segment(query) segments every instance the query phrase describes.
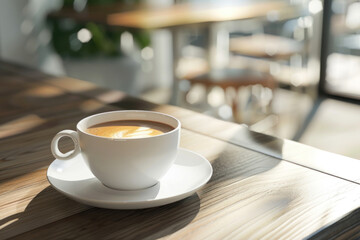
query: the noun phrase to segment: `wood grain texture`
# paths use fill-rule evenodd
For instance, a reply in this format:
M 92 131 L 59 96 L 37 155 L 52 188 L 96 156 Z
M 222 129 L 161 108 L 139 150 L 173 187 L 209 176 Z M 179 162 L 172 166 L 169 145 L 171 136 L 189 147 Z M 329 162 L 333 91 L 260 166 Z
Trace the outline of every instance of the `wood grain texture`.
M 339 239 L 345 239 L 350 236 L 357 236 L 359 229 L 351 220 L 336 226 L 351 226 L 350 231 L 327 227 L 350 212 L 356 212 L 360 204 L 359 174 L 355 171 L 360 169 L 356 160 L 325 152 L 297 143 L 249 131 L 245 126 L 229 123 L 173 106 L 161 106 L 130 97 L 120 92 L 103 89 L 89 83 L 69 78 L 56 78 L 31 69 L 0 61 L 0 239 L 11 237 L 18 239 L 173 239 L 298 239 L 306 237 L 316 237 L 318 233 L 340 232 Z M 214 175 L 208 184 L 194 195 L 182 201 L 164 206 L 150 209 L 121 211 L 91 208 L 68 199 L 50 187 L 46 177 L 46 169 L 54 159 L 50 153 L 50 142 L 55 133 L 65 128 L 74 129 L 77 121 L 84 117 L 94 113 L 119 109 L 149 109 L 167 113 L 178 117 L 182 123 L 181 146 L 204 155 L 211 163 L 214 169 Z M 72 144 L 64 143 L 64 149 L 70 149 Z
M 343 213 L 359 206 L 360 202 L 360 189 L 358 185 L 323 174 L 231 144 L 199 134 L 184 130 L 181 143 L 182 147 L 197 151 L 209 159 L 214 169 L 214 174 L 209 184 L 195 195 L 188 199 L 166 206 L 144 210 L 122 211 L 107 210 L 94 208 L 71 216 L 36 229 L 18 236 L 18 239 L 36 238 L 83 239 L 115 238 L 124 239 L 154 239 L 158 238 L 173 239 L 261 239 L 300 239 L 309 235 L 337 218 L 341 217 Z M 48 231 L 55 228 L 57 231 Z

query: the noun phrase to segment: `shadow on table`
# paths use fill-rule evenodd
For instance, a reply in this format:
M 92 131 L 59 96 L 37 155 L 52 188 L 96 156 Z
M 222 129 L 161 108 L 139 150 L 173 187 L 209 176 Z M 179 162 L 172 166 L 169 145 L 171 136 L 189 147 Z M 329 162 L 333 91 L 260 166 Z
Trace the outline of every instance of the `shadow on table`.
M 20 239 L 75 239 L 79 238 L 100 239 L 108 238 L 113 239 L 155 239 L 172 234 L 180 230 L 186 226 L 195 218 L 199 211 L 200 205 L 199 196 L 195 194 L 181 201 L 160 207 L 136 210 L 118 210 L 94 208 L 73 201 L 65 197 L 49 186 L 42 191 L 31 201 L 23 212 L 11 216 L 0 220 L 0 226 L 4 226 L 0 232 L 0 239 L 5 239 L 14 236 Z

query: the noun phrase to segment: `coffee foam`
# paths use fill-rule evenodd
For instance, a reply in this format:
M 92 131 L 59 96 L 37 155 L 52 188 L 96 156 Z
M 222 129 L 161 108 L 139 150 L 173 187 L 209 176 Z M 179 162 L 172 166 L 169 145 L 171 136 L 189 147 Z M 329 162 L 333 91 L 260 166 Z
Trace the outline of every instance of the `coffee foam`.
M 130 129 L 126 129 L 120 130 L 112 134 L 112 138 L 136 138 L 149 137 L 159 135 L 163 133 L 164 132 L 156 130 L 148 127 L 132 127 L 132 125 Z

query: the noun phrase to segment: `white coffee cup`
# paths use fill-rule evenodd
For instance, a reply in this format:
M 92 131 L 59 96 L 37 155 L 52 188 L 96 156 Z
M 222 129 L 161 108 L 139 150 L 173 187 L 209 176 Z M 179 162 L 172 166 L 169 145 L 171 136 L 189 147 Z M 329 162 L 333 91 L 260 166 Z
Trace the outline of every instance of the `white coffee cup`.
M 176 157 L 179 145 L 181 124 L 179 120 L 169 115 L 157 112 L 129 110 L 130 111 L 117 111 L 101 113 L 87 117 L 78 122 L 77 127 L 77 131 L 68 130 L 64 130 L 56 134 L 51 143 L 51 151 L 56 158 L 62 160 L 67 160 L 72 159 L 76 154 L 81 154 L 85 161 L 96 178 L 98 178 L 105 186 L 116 189 L 123 190 L 133 190 L 147 188 L 156 184 L 161 177 L 165 175 L 172 165 Z M 97 124 L 118 120 L 144 120 L 158 122 L 169 125 L 175 129 L 156 136 L 140 138 L 112 138 L 97 136 L 87 133 L 86 129 Z M 74 150 L 67 153 L 62 153 L 58 147 L 58 142 L 63 137 L 70 137 L 74 143 Z

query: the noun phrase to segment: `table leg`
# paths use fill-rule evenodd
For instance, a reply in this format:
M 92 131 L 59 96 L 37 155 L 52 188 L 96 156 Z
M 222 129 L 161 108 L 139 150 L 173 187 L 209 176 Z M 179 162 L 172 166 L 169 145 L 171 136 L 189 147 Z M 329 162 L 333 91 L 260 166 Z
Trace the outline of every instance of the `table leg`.
M 221 23 L 215 23 L 210 25 L 207 32 L 208 36 L 208 58 L 210 70 L 219 70 L 223 69 L 227 67 L 229 63 L 229 32 L 226 25 Z
M 172 90 L 171 94 L 170 103 L 172 105 L 178 105 L 179 103 L 179 83 L 181 79 L 179 79 L 177 72 L 178 63 L 180 59 L 181 55 L 181 50 L 183 46 L 184 46 L 183 41 L 184 40 L 181 34 L 181 30 L 179 28 L 176 28 L 172 29 L 172 64 L 170 64 L 172 67 Z

